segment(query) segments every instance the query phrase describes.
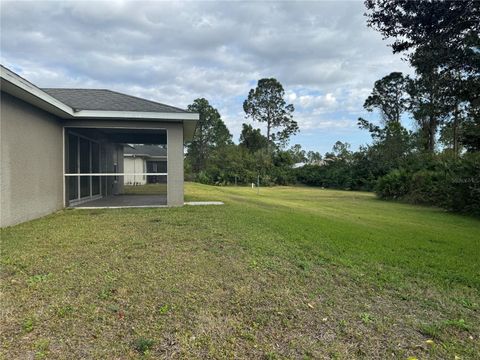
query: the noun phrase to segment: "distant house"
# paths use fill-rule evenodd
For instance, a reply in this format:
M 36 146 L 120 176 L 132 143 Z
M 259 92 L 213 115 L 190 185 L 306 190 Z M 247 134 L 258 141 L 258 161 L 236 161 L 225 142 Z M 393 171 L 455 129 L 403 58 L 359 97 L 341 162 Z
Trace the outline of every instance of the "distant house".
M 161 160 L 163 164 L 153 172 L 154 177 L 160 172 L 166 182 L 166 195 L 157 198 L 158 205 L 179 206 L 184 205 L 184 152 L 184 142 L 192 138 L 199 115 L 176 107 L 104 89 L 84 89 L 40 88 L 1 65 L 0 130 L 0 205 L 0 226 L 7 226 L 43 216 L 63 208 L 102 201 L 118 200 L 124 189 L 124 178 L 129 175 L 124 168 L 124 147 L 128 144 L 157 144 L 169 150 Z
M 167 151 L 166 147 L 157 145 L 130 145 L 125 147 L 124 148 L 124 171 L 129 175 L 125 175 L 124 184 L 127 185 L 142 185 L 156 183 L 167 183 L 167 177 L 161 174 L 167 173 Z M 159 175 L 146 175 L 146 173 L 159 173 Z
M 301 168 L 305 166 L 306 165 L 310 165 L 323 166 L 329 164 L 327 163 L 331 161 L 331 159 L 326 158 L 328 159 L 324 159 L 316 160 L 312 162 L 301 162 L 293 164 L 292 167 L 294 169 Z
M 302 162 L 297 162 L 299 163 L 294 163 L 291 167 L 294 169 L 300 168 L 306 165 L 308 163 Z

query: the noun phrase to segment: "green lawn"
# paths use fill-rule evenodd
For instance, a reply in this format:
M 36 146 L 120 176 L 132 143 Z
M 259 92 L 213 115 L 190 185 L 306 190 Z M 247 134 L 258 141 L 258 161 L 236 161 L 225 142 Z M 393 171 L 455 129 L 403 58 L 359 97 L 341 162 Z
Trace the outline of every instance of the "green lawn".
M 241 187 L 213 187 L 196 184 L 186 184 L 186 200 L 222 200 L 226 205 L 158 209 L 65 210 L 44 218 L 2 230 L 2 282 L 0 341 L 4 358 L 79 358 L 92 359 L 161 358 L 364 359 L 405 359 L 409 358 L 480 359 L 480 220 L 447 213 L 437 209 L 380 201 L 370 193 L 334 191 L 302 187 L 262 188 L 259 196 L 253 189 Z
M 136 194 L 141 195 L 166 195 L 167 191 L 167 184 L 144 184 L 146 185 L 128 186 L 124 186 L 124 194 L 131 195 L 131 194 L 136 195 Z

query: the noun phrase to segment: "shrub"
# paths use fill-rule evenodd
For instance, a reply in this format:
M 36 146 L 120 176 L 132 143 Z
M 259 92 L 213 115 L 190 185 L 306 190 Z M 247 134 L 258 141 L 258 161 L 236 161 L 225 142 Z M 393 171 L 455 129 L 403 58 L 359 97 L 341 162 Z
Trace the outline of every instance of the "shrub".
M 441 207 L 451 211 L 462 212 L 480 215 L 480 154 L 464 154 L 458 159 L 440 155 L 419 156 L 409 163 L 405 163 L 405 168 L 393 170 L 378 180 L 376 188 L 376 192 L 379 197 L 385 199 L 402 199 L 409 202 L 433 205 Z
M 205 184 L 209 184 L 212 182 L 211 179 L 205 171 L 201 171 L 196 175 L 195 179 L 197 182 Z
M 444 185 L 445 179 L 442 175 L 437 172 L 429 170 L 420 170 L 411 175 L 410 191 L 407 195 L 409 202 L 423 204 L 438 204 L 438 203 L 442 197 L 441 192 L 442 185 Z
M 387 199 L 395 199 L 402 198 L 408 194 L 410 190 L 411 179 L 409 175 L 406 170 L 402 169 L 395 169 L 386 175 L 380 178 L 377 183 L 376 190 L 377 195 L 382 198 Z
M 286 185 L 292 184 L 296 182 L 296 178 L 293 169 L 292 169 L 288 167 L 274 167 L 271 172 L 271 176 L 270 180 L 271 184 Z
M 462 157 L 461 161 L 455 162 L 453 169 L 449 174 L 444 199 L 444 204 L 441 204 L 449 210 L 467 212 L 473 214 L 480 215 L 480 153 L 471 153 Z

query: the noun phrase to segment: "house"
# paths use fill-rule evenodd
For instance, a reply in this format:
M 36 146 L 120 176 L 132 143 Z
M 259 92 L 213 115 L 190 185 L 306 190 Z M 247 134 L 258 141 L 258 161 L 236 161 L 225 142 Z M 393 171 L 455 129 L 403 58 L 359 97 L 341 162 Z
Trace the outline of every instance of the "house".
M 322 159 L 316 160 L 309 162 L 299 162 L 292 165 L 293 170 L 294 169 L 301 168 L 306 165 L 310 165 L 323 166 L 329 164 L 327 163 L 331 161 L 331 159 L 327 158 L 326 159 Z
M 1 145 L 0 184 L 0 226 L 7 226 L 43 216 L 63 208 L 92 203 L 97 200 L 113 198 L 123 192 L 124 178 L 129 174 L 124 172 L 124 148 L 126 144 L 159 144 L 166 149 L 166 168 L 162 175 L 166 178 L 167 192 L 162 201 L 166 206 L 180 206 L 184 204 L 183 185 L 184 142 L 192 138 L 198 118 L 198 114 L 160 103 L 104 89 L 42 89 L 1 65 L 0 141 Z
M 161 175 L 145 175 L 145 173 L 163 173 L 167 172 L 167 149 L 160 145 L 151 145 L 141 144 L 139 145 L 129 145 L 124 147 L 124 172 L 130 174 L 125 176 L 124 183 L 126 185 L 142 185 L 156 183 L 166 183 L 166 177 Z

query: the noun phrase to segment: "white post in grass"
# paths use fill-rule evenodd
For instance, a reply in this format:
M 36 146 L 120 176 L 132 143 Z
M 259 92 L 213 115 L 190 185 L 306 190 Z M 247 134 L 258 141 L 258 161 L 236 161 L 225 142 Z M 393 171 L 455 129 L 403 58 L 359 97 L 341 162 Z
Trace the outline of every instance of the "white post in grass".
M 259 193 L 259 185 L 260 187 L 259 179 L 259 175 L 257 175 L 257 196 Z

